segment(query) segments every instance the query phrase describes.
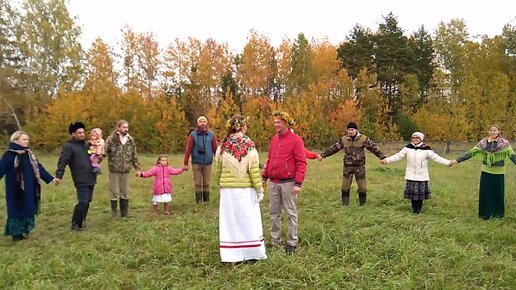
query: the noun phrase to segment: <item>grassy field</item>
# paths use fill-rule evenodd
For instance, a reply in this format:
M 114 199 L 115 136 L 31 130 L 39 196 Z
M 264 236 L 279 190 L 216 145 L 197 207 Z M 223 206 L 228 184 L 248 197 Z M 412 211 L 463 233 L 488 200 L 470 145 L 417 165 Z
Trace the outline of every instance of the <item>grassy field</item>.
M 260 262 L 229 265 L 221 264 L 218 249 L 218 192 L 213 189 L 211 202 L 207 205 L 195 205 L 191 171 L 173 178 L 175 194 L 171 207 L 172 215 L 154 217 L 150 214 L 152 179 L 131 179 L 130 219 L 111 219 L 109 206 L 107 164 L 103 164 L 104 174 L 100 176 L 84 232 L 74 233 L 70 232 L 70 219 L 75 200 L 74 188 L 68 170 L 62 185 L 43 185 L 42 212 L 37 218 L 36 227 L 27 240 L 15 243 L 7 237 L 0 238 L 0 288 L 11 289 L 389 289 L 516 289 L 516 167 L 508 163 L 506 178 L 506 218 L 485 221 L 477 217 L 478 187 L 480 162 L 474 159 L 451 169 L 432 163 L 430 169 L 433 198 L 425 202 L 421 216 L 412 214 L 409 200 L 402 199 L 405 161 L 382 167 L 374 156 L 367 155 L 368 204 L 359 208 L 354 182 L 352 204 L 346 208 L 340 206 L 340 190 L 342 166 L 341 153 L 321 161 L 308 161 L 309 168 L 298 203 L 299 219 L 299 246 L 296 256 L 287 256 L 283 250 L 268 251 L 268 259 Z M 267 193 L 262 208 L 265 238 L 269 240 L 268 198 Z M 40 156 L 41 161 L 51 173 L 55 171 L 56 156 Z M 153 154 L 141 157 L 143 168 L 149 168 L 156 161 Z M 4 226 L 6 217 L 5 202 L 0 205 L 0 224 Z M 182 162 L 182 156 L 171 156 L 171 164 L 178 167 Z M 4 200 L 3 179 L 0 186 L 0 196 Z

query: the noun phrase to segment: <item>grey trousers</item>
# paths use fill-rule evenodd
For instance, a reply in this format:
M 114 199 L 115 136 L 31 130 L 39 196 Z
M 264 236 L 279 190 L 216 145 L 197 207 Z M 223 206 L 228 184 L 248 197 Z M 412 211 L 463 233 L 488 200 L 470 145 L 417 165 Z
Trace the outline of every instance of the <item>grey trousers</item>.
M 293 246 L 297 246 L 298 239 L 297 232 L 298 225 L 297 206 L 296 207 L 297 196 L 291 193 L 294 186 L 294 182 L 282 183 L 277 183 L 269 182 L 269 187 L 270 195 L 269 199 L 270 219 L 271 223 L 270 230 L 272 244 L 279 246 L 281 242 L 281 229 L 282 223 L 281 219 L 282 209 L 286 212 L 287 218 L 287 244 Z

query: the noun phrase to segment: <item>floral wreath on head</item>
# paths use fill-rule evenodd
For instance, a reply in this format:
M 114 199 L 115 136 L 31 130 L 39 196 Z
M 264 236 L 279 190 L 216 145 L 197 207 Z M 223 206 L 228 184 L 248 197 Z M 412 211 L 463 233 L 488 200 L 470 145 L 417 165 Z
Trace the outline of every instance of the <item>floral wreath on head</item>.
M 236 131 L 237 131 L 241 130 L 244 126 L 248 126 L 250 117 L 248 116 L 237 115 L 226 121 L 226 128 L 229 129 L 233 129 Z
M 271 114 L 275 117 L 279 118 L 287 123 L 288 126 L 291 127 L 295 125 L 296 124 L 293 118 L 286 112 L 275 111 Z

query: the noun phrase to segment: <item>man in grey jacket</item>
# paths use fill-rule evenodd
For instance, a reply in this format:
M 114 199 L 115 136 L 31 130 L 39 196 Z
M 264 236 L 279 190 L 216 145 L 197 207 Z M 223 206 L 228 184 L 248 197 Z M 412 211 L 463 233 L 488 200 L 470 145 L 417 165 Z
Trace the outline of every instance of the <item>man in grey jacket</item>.
M 76 122 L 69 125 L 68 131 L 73 137 L 63 145 L 57 165 L 56 175 L 57 183 L 60 183 L 64 174 L 66 166 L 69 166 L 76 191 L 78 202 L 75 207 L 72 216 L 71 227 L 72 231 L 81 231 L 83 228 L 83 224 L 88 212 L 89 206 L 92 198 L 97 176 L 91 170 L 90 154 L 88 153 L 89 147 L 89 143 L 85 141 L 85 125 L 81 122 Z

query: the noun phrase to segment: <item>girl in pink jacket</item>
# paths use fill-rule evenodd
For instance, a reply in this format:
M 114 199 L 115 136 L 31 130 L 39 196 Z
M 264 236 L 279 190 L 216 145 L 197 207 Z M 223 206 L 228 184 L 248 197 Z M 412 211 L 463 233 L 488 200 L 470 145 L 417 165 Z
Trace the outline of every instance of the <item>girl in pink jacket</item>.
M 168 155 L 160 154 L 158 157 L 156 165 L 149 170 L 145 172 L 138 171 L 136 174 L 138 177 L 147 178 L 152 176 L 156 176 L 155 177 L 153 188 L 153 198 L 152 211 L 153 215 L 157 215 L 158 203 L 163 203 L 164 207 L 163 212 L 164 215 L 170 215 L 169 207 L 169 203 L 172 198 L 172 184 L 170 176 L 173 175 L 178 175 L 182 173 L 188 169 L 184 166 L 180 168 L 173 168 L 168 165 Z

